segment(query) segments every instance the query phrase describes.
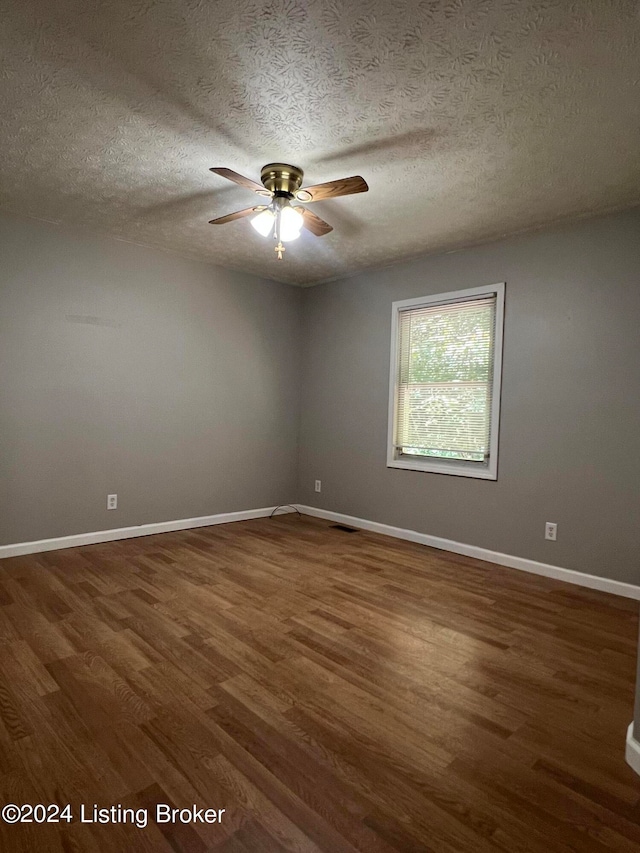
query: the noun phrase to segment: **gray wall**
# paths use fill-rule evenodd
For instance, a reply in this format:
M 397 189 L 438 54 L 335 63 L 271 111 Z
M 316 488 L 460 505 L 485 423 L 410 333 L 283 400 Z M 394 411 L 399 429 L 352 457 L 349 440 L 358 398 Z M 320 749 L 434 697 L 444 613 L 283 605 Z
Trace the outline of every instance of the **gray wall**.
M 299 392 L 300 290 L 128 244 L 75 233 L 41 223 L 2 219 L 0 231 L 0 544 L 274 505 L 295 500 Z M 106 494 L 118 493 L 119 509 L 106 512 Z
M 455 253 L 428 257 L 315 288 L 305 293 L 299 500 L 303 503 L 623 581 L 640 583 L 638 528 L 640 505 L 640 217 L 639 211 L 580 222 Z M 493 283 L 506 280 L 506 314 L 498 482 L 385 468 L 386 453 L 391 302 L 397 300 Z M 558 522 L 558 542 L 546 542 L 543 537 L 545 520 Z M 322 494 L 313 493 L 313 480 L 322 479 Z

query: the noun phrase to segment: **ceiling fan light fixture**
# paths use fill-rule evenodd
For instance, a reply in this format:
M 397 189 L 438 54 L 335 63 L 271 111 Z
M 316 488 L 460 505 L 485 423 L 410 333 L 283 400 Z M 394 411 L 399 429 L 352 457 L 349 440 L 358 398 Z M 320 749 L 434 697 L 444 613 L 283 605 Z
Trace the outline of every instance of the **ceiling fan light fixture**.
M 273 228 L 275 220 L 275 214 L 271 209 L 267 208 L 254 217 L 250 221 L 252 226 L 261 236 L 266 237 L 270 234 Z
M 279 233 L 280 239 L 284 242 L 289 242 L 296 239 L 300 236 L 300 232 L 303 225 L 303 216 L 296 210 L 290 206 L 284 206 L 280 212 L 280 224 Z
M 276 256 L 281 261 L 285 251 L 284 243 L 299 238 L 302 227 L 319 238 L 333 231 L 333 227 L 306 207 L 292 206 L 293 201 L 312 202 L 365 192 L 370 188 L 362 176 L 352 176 L 301 188 L 304 172 L 298 167 L 282 163 L 269 163 L 261 169 L 260 184 L 226 167 L 212 167 L 210 171 L 271 201 L 268 207 L 258 206 L 247 208 L 210 220 L 210 224 L 219 226 L 248 216 L 257 233 L 264 237 L 273 236 Z

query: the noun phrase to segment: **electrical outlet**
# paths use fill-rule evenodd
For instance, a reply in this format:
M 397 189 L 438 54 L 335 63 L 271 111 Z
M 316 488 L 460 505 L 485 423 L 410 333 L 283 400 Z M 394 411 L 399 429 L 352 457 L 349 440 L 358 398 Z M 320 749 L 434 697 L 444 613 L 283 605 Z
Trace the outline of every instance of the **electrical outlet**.
M 553 541 L 557 541 L 557 524 L 552 522 L 545 522 L 545 539 Z
M 315 491 L 316 493 L 320 493 L 321 491 L 321 480 L 315 480 Z
M 107 496 L 107 510 L 113 510 L 117 509 L 117 494 L 112 494 Z

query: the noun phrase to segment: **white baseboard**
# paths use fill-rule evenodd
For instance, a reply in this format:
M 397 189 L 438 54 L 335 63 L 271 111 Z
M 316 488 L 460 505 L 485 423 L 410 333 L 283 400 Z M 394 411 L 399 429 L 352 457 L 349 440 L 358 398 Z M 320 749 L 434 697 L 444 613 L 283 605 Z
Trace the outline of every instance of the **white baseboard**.
M 112 529 L 28 542 L 0 546 L 0 559 L 29 554 L 139 537 L 156 534 L 259 518 L 269 516 L 277 507 L 267 507 L 258 509 L 233 512 L 187 519 L 145 524 L 137 526 Z M 280 507 L 278 514 L 295 512 L 293 505 Z
M 542 563 L 529 559 L 506 554 L 407 529 L 396 527 L 351 516 L 345 514 L 303 505 L 296 505 L 301 513 L 329 520 L 378 533 L 448 551 L 508 567 L 633 599 L 640 600 L 640 586 L 628 583 L 600 577 L 561 567 Z
M 627 729 L 625 756 L 626 761 L 637 774 L 640 775 L 640 743 L 633 737 L 633 729 L 634 725 L 632 722 Z

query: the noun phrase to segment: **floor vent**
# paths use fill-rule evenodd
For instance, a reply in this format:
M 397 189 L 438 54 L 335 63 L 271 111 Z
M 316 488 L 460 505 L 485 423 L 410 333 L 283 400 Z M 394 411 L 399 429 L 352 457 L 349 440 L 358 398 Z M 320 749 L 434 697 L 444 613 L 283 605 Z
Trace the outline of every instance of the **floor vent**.
M 341 524 L 340 523 L 331 525 L 331 528 L 339 530 L 343 532 L 350 533 L 358 532 L 358 529 Z

